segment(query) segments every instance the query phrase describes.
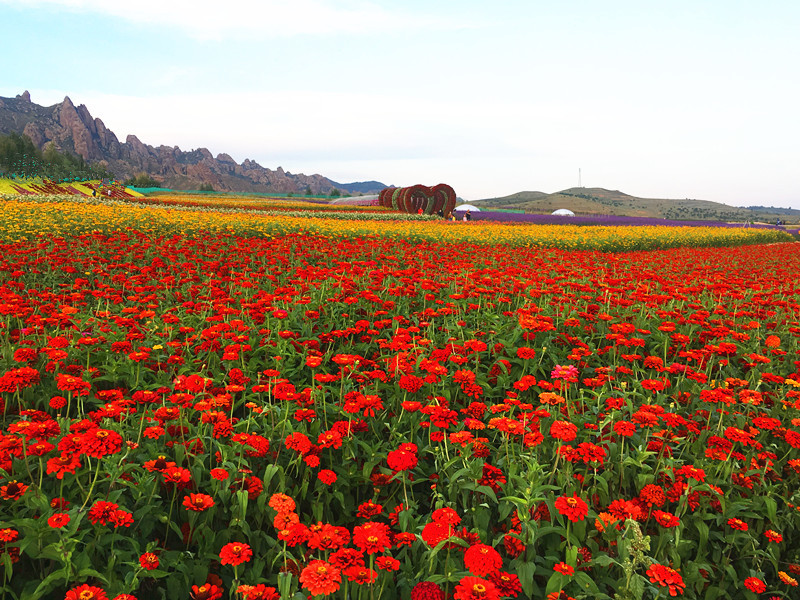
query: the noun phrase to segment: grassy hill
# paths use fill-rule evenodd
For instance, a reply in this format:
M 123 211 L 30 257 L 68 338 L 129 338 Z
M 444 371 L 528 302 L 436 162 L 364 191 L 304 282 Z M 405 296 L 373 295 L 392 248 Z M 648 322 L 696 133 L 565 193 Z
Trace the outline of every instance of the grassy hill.
M 619 191 L 596 188 L 575 187 L 551 194 L 535 191 L 524 191 L 503 197 L 472 201 L 478 207 L 522 210 L 533 213 L 550 213 L 556 209 L 565 208 L 571 210 L 577 214 L 597 214 L 623 216 L 663 218 L 686 220 L 751 221 L 773 223 L 778 219 L 786 223 L 800 223 L 800 210 L 765 207 L 740 208 L 714 202 L 694 199 L 656 199 L 635 197 Z

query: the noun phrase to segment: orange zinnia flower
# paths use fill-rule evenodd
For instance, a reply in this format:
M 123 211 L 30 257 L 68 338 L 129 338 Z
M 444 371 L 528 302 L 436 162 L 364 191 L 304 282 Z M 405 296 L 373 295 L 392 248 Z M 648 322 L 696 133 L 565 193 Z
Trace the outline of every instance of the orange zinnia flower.
M 296 505 L 295 501 L 292 498 L 285 494 L 279 493 L 275 493 L 270 498 L 268 505 L 279 513 L 294 512 Z
M 339 589 L 341 581 L 341 573 L 336 567 L 322 560 L 313 560 L 302 571 L 299 578 L 304 588 L 313 596 L 330 594 L 335 592 Z

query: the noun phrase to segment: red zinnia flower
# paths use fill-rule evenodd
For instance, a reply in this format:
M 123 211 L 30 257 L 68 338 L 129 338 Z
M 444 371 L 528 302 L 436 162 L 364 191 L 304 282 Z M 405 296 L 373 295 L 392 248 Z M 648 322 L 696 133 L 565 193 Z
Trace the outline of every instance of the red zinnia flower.
M 369 500 L 361 504 L 358 508 L 357 513 L 357 517 L 364 518 L 369 518 L 374 516 L 379 515 L 383 512 L 383 505 L 375 503 L 371 500 Z
M 344 575 L 348 578 L 348 580 L 360 585 L 371 584 L 377 579 L 377 574 L 375 571 L 364 566 L 352 566 L 347 568 L 343 571 Z
M 243 600 L 280 600 L 280 595 L 278 591 L 275 587 L 270 587 L 263 584 L 259 584 L 252 586 L 243 584 L 237 587 L 237 592 L 243 595 Z
M 655 583 L 663 587 L 667 587 L 669 592 L 670 596 L 675 596 L 682 593 L 685 589 L 685 584 L 680 574 L 675 570 L 657 563 L 653 563 L 648 569 L 646 573 L 652 583 Z
M 499 571 L 502 564 L 502 558 L 499 553 L 493 547 L 483 544 L 475 544 L 466 550 L 464 554 L 464 562 L 466 569 L 475 575 L 480 576 L 490 575 Z
M 307 454 L 312 448 L 312 444 L 308 437 L 304 434 L 299 432 L 295 432 L 286 437 L 285 442 L 286 446 L 291 449 L 296 451 L 301 454 Z
M 63 408 L 67 403 L 67 399 L 62 396 L 55 396 L 50 399 L 49 404 L 50 407 L 57 410 Z
M 571 577 L 574 573 L 574 568 L 568 564 L 564 562 L 560 562 L 553 566 L 554 570 L 566 576 Z
M 89 520 L 94 524 L 106 525 L 109 522 L 113 520 L 115 511 L 119 510 L 119 505 L 115 503 L 106 501 L 98 500 L 92 506 L 88 513 Z
M 732 528 L 737 530 L 746 531 L 749 529 L 747 523 L 737 518 L 730 518 L 727 523 Z
M 311 536 L 311 532 L 308 527 L 303 524 L 298 522 L 299 523 L 294 523 L 284 530 L 279 531 L 278 535 L 278 539 L 285 541 L 289 547 L 293 547 L 303 543 L 309 540 Z
M 141 567 L 147 570 L 152 570 L 157 569 L 160 563 L 158 557 L 153 553 L 149 552 L 145 552 L 140 556 L 139 560 Z
M 490 487 L 494 492 L 500 492 L 500 486 L 505 484 L 507 480 L 501 469 L 498 468 L 488 463 L 484 463 L 482 470 L 482 477 L 477 481 L 478 485 Z
M 184 497 L 183 506 L 188 510 L 201 512 L 215 505 L 212 497 L 206 494 L 198 493 L 190 493 L 189 495 Z
M 105 591 L 99 587 L 91 586 L 87 584 L 84 584 L 73 588 L 66 593 L 65 600 L 108 600 Z
M 388 526 L 382 523 L 368 521 L 361 526 L 356 526 L 353 530 L 353 544 L 357 546 L 364 552 L 370 554 L 382 552 L 391 546 L 391 541 L 389 535 L 390 531 Z
M 0 487 L 0 497 L 7 500 L 18 500 L 25 492 L 29 486 L 18 482 L 16 480 L 12 480 L 7 484 Z
M 66 513 L 56 513 L 48 518 L 48 525 L 55 529 L 61 528 L 69 523 L 71 519 L 70 515 Z
M 150 472 L 160 472 L 162 473 L 168 469 L 176 466 L 176 463 L 172 461 L 168 461 L 165 456 L 161 455 L 156 459 L 144 462 L 142 466 Z
M 613 425 L 614 432 L 618 435 L 622 437 L 629 437 L 633 435 L 636 431 L 636 424 L 632 422 L 626 421 L 618 421 Z
M 229 543 L 222 547 L 220 554 L 221 564 L 224 565 L 229 564 L 233 566 L 237 566 L 242 563 L 247 562 L 252 558 L 253 554 L 250 546 L 246 543 L 234 542 L 233 543 Z
M 582 520 L 588 515 L 588 504 L 576 495 L 574 493 L 572 497 L 560 496 L 555 502 L 555 506 L 559 513 L 567 517 L 570 521 L 575 522 Z
M 202 586 L 193 585 L 191 589 L 191 595 L 194 600 L 219 600 L 223 595 L 223 588 L 217 585 L 206 582 Z
M 454 534 L 454 529 L 451 525 L 444 523 L 439 523 L 434 521 L 426 524 L 420 534 L 424 542 L 431 547 L 435 547 L 441 542 L 453 536 Z
M 746 577 L 743 583 L 745 587 L 749 590 L 755 593 L 763 593 L 766 589 L 766 585 L 764 581 L 755 577 Z
M 772 542 L 779 543 L 783 541 L 783 536 L 771 529 L 764 532 L 765 537 Z
M 500 596 L 498 591 L 495 585 L 489 581 L 481 578 L 468 576 L 461 579 L 454 591 L 454 600 L 498 600 Z
M 61 391 L 72 391 L 78 396 L 88 396 L 91 385 L 80 378 L 66 374 L 61 373 L 57 373 L 56 378 L 57 388 Z
M 324 561 L 320 560 L 312 560 L 302 571 L 299 578 L 304 588 L 313 596 L 330 594 L 335 592 L 339 589 L 341 581 L 341 575 L 339 569 Z
M 498 589 L 499 595 L 503 597 L 516 597 L 522 590 L 521 583 L 517 575 L 501 571 L 497 573 L 490 575 L 490 580 Z
M 390 469 L 394 471 L 403 471 L 412 469 L 416 467 L 418 462 L 417 454 L 398 449 L 389 452 L 387 458 L 387 463 Z
M 327 485 L 331 485 L 337 481 L 337 475 L 331 470 L 327 469 L 323 469 L 318 472 L 317 477 L 323 484 Z
M 338 569 L 343 570 L 352 566 L 365 566 L 364 556 L 362 552 L 354 548 L 341 548 L 331 554 L 329 562 Z
M 444 600 L 445 596 L 444 592 L 438 584 L 428 581 L 424 581 L 416 584 L 411 592 L 410 600 Z
M 436 523 L 444 525 L 457 525 L 461 522 L 461 518 L 453 508 L 445 507 L 434 511 L 431 518 Z
M 402 375 L 399 382 L 399 387 L 405 391 L 409 393 L 414 393 L 418 391 L 423 387 L 424 383 L 423 379 L 414 375 Z
M 663 527 L 671 528 L 676 527 L 680 525 L 680 519 L 675 515 L 671 513 L 664 511 L 658 510 L 653 511 L 653 515 L 657 522 Z
M 349 530 L 344 527 L 339 527 L 324 523 L 319 522 L 308 529 L 312 533 L 307 543 L 310 549 L 336 549 L 349 542 L 350 535 Z
M 70 452 L 63 452 L 60 456 L 51 458 L 47 462 L 47 474 L 55 474 L 58 479 L 63 479 L 65 473 L 74 474 L 76 470 L 81 466 L 78 453 Z
M 567 421 L 554 421 L 550 427 L 549 434 L 555 439 L 566 442 L 574 440 L 577 434 L 577 426 Z
M 229 474 L 228 471 L 222 468 L 215 468 L 210 470 L 210 474 L 215 480 L 222 481 L 228 478 Z
M 176 484 L 180 487 L 186 487 L 189 483 L 191 479 L 191 472 L 187 469 L 182 467 L 172 466 L 163 471 L 163 475 L 165 483 L 170 484 Z
M 0 541 L 8 543 L 8 542 L 12 542 L 16 541 L 19 537 L 19 532 L 13 529 L 9 528 L 0 529 Z
M 380 556 L 375 561 L 375 566 L 379 569 L 387 571 L 397 571 L 400 567 L 400 562 L 392 557 L 388 556 Z
M 337 449 L 341 447 L 342 443 L 342 436 L 337 430 L 329 430 L 319 434 L 317 443 L 320 448 L 333 448 Z

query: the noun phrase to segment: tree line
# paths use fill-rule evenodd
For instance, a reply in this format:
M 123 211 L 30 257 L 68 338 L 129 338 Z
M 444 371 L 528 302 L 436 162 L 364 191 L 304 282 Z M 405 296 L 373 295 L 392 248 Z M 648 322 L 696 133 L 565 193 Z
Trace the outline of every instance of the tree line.
M 4 136 L 0 136 L 0 177 L 17 178 L 33 178 L 40 177 L 61 183 L 63 182 L 101 179 L 114 177 L 102 163 L 88 165 L 82 157 L 66 152 L 59 151 L 53 142 L 48 143 L 43 150 L 38 149 L 28 136 L 13 132 Z

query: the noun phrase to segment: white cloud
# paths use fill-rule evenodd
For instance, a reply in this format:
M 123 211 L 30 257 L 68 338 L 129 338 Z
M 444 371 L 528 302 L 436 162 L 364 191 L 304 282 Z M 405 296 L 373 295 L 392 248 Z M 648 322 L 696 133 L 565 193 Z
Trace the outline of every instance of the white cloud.
M 460 27 L 456 18 L 446 20 L 395 9 L 388 10 L 373 2 L 357 0 L 229 0 L 222 2 L 215 0 L 137 0 L 133 2 L 118 2 L 105 0 L 0 0 L 18 9 L 22 6 L 51 10 L 59 8 L 74 12 L 104 15 L 139 25 L 177 29 L 194 38 L 220 40 L 235 37 L 257 38 L 300 35 L 353 34 L 378 31 L 384 28 Z

